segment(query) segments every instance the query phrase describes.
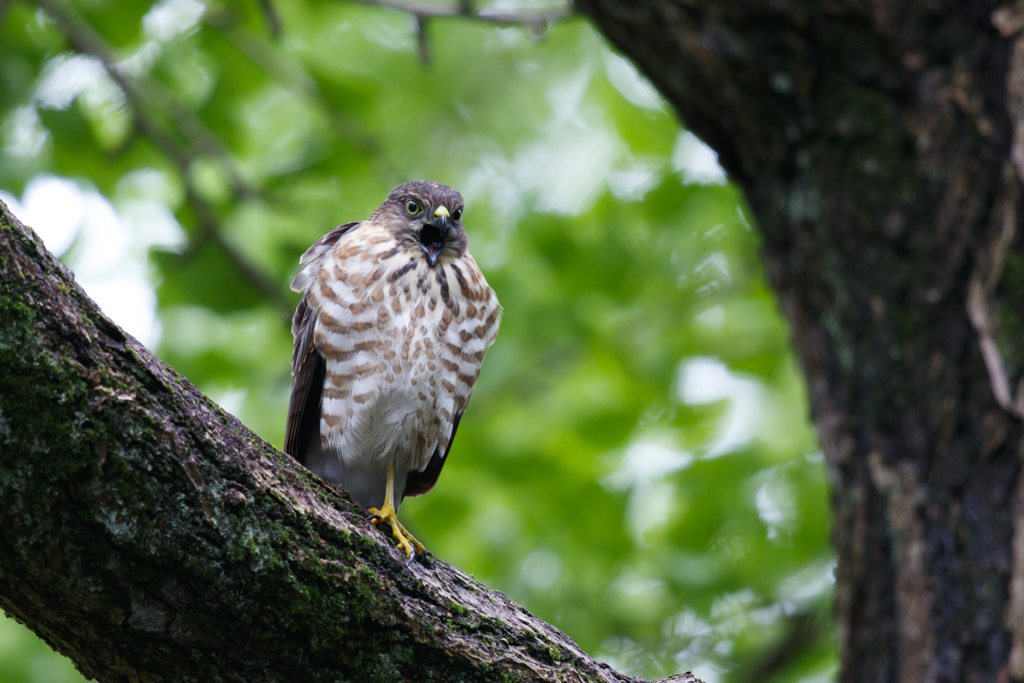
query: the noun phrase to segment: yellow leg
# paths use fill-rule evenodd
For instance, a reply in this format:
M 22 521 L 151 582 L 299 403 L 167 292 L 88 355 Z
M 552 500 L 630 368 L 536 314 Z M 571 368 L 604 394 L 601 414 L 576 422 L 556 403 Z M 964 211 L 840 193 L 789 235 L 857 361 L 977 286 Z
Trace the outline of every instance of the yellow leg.
M 369 508 L 371 515 L 371 522 L 376 525 L 383 521 L 391 525 L 393 535 L 399 546 L 411 561 L 415 553 L 425 554 L 425 547 L 408 532 L 398 521 L 394 506 L 394 488 L 393 463 L 388 467 L 385 500 L 381 509 Z

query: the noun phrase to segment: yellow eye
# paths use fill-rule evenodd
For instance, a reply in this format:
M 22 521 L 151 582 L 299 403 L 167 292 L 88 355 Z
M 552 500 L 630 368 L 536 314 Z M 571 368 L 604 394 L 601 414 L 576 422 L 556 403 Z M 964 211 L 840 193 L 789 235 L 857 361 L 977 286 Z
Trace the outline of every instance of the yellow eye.
M 415 200 L 411 199 L 406 202 L 405 209 L 409 216 L 414 216 L 418 215 L 423 212 L 423 207 Z

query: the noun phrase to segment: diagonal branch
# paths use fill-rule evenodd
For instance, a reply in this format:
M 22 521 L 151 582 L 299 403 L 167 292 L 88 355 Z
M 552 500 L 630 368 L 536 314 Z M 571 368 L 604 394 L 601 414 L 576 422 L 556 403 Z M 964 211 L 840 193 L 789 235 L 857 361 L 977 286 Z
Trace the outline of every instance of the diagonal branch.
M 76 662 L 82 672 L 101 681 L 338 681 L 639 681 L 594 661 L 558 630 L 443 561 L 407 565 L 357 506 L 250 432 L 108 320 L 34 235 L 0 204 L 0 606 Z M 695 682 L 690 674 L 672 680 Z
M 239 196 L 254 197 L 257 192 L 238 175 L 231 154 L 195 113 L 180 103 L 177 98 L 157 82 L 134 77 L 116 60 L 113 49 L 105 39 L 88 24 L 75 15 L 72 9 L 52 0 L 34 0 L 54 20 L 77 50 L 98 58 L 105 70 L 126 95 L 134 111 L 154 110 L 162 113 L 174 121 L 176 129 L 188 140 L 189 146 L 186 156 L 191 158 L 202 155 L 211 155 L 217 160 L 232 187 Z
M 117 65 L 111 48 L 102 37 L 89 26 L 72 15 L 68 9 L 53 0 L 36 0 L 37 4 L 54 20 L 78 51 L 96 57 L 109 75 L 124 93 L 136 125 L 175 166 L 186 188 L 186 198 L 198 221 L 200 242 L 210 240 L 217 245 L 242 276 L 255 286 L 264 296 L 287 316 L 291 314 L 292 304 L 278 283 L 249 261 L 225 239 L 215 210 L 202 196 L 190 172 L 192 161 L 203 153 L 213 154 L 218 160 L 237 196 L 253 197 L 257 194 L 235 172 L 229 153 L 193 113 L 180 105 L 170 93 L 136 80 Z M 149 113 L 154 110 L 170 113 L 189 142 L 183 145 L 175 131 L 169 132 Z M 192 251 L 199 246 L 193 237 Z

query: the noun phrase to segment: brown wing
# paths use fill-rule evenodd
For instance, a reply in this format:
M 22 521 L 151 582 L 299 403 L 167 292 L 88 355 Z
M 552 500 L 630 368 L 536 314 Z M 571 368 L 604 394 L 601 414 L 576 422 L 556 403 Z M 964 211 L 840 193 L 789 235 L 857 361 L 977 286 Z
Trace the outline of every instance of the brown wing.
M 321 400 L 325 377 L 325 359 L 314 346 L 315 313 L 308 304 L 309 296 L 307 292 L 300 301 L 293 320 L 293 332 L 295 343 L 292 368 L 293 380 L 289 407 L 284 450 L 303 464 L 311 439 L 319 437 Z
M 421 471 L 410 471 L 407 476 L 406 485 L 402 497 L 411 497 L 423 495 L 431 491 L 438 479 L 454 440 L 463 412 L 459 411 L 454 417 L 451 437 L 443 455 L 437 447 L 427 466 Z
M 298 305 L 293 318 L 292 329 L 294 344 L 292 367 L 293 381 L 288 414 L 284 451 L 303 463 L 312 438 L 319 438 L 321 405 L 326 366 L 324 358 L 315 347 L 314 336 L 317 313 L 309 302 L 309 292 L 306 291 Z M 349 223 L 338 227 L 325 235 L 312 246 L 303 257 L 302 263 L 306 263 L 325 254 L 350 230 L 359 223 Z
M 353 228 L 359 225 L 361 222 L 352 222 L 343 224 L 328 232 L 307 249 L 300 258 L 300 264 L 305 264 L 314 260 L 324 255 L 347 233 Z

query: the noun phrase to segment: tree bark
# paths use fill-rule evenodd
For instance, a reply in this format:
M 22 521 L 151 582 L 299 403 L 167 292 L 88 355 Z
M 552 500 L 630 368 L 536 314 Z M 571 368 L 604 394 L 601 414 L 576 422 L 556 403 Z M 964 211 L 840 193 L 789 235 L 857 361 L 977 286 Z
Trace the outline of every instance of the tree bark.
M 592 660 L 565 635 L 461 571 L 435 559 L 409 565 L 357 505 L 257 437 L 109 321 L 75 284 L 73 278 L 0 203 L 0 608 L 28 625 L 54 648 L 73 659 L 84 674 L 102 681 L 568 681 L 638 682 Z M 688 674 L 666 680 L 697 681 Z
M 1024 252 L 1020 235 L 1024 140 L 1024 5 L 930 0 L 883 2 L 849 1 L 578 0 L 577 5 L 654 82 L 689 127 L 717 151 L 722 165 L 743 189 L 762 233 L 764 265 L 789 323 L 809 389 L 812 412 L 831 475 L 838 565 L 835 608 L 841 651 L 842 682 L 1024 681 L 1024 489 L 1020 478 L 1024 408 Z

